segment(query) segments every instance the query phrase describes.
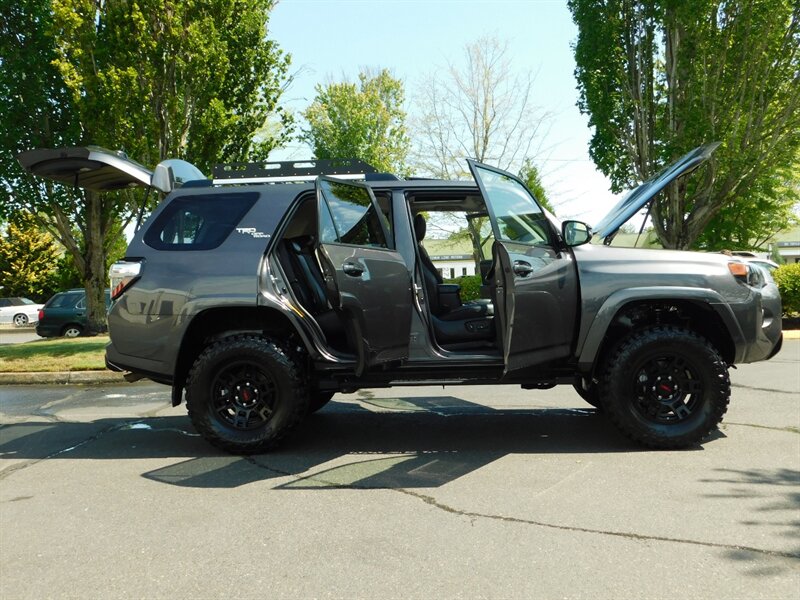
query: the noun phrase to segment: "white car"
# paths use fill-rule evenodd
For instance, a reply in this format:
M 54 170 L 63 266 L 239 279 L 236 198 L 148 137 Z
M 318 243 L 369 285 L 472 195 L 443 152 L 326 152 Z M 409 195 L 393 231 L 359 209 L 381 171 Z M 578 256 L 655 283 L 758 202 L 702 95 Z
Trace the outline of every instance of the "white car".
M 0 324 L 13 323 L 16 327 L 21 327 L 38 321 L 38 313 L 44 304 L 38 304 L 27 298 L 17 297 L 10 297 L 6 298 L 0 298 Z

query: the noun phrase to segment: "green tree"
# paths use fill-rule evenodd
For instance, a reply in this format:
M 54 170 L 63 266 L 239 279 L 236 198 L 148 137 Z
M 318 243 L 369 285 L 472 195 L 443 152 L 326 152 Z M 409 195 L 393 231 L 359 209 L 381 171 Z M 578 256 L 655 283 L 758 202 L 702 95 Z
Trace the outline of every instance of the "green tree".
M 798 200 L 795 186 L 800 146 L 800 4 L 791 0 L 646 0 L 640 3 L 629 0 L 570 0 L 568 4 L 579 30 L 575 51 L 580 110 L 588 115 L 594 131 L 589 152 L 600 170 L 610 177 L 615 192 L 645 179 L 701 142 L 723 142 L 701 177 L 686 178 L 669 186 L 652 209 L 653 226 L 664 247 L 684 249 L 698 244 L 712 249 L 731 233 L 746 246 L 760 239 L 763 226 L 774 232 L 786 225 L 787 209 Z M 767 218 L 752 218 L 765 210 Z M 712 234 L 701 237 L 708 227 Z
M 402 175 L 406 173 L 406 158 L 410 147 L 405 122 L 406 114 L 403 108 L 404 92 L 402 81 L 393 77 L 388 70 L 384 69 L 375 74 L 363 70 L 359 75 L 357 83 L 344 82 L 316 86 L 316 98 L 304 113 L 308 126 L 301 136 L 311 147 L 318 159 L 355 158 L 365 161 L 379 170 Z
M 14 160 L 18 152 L 32 148 L 92 143 L 125 150 L 142 163 L 152 166 L 166 157 L 184 158 L 207 172 L 213 162 L 264 158 L 291 133 L 292 118 L 277 106 L 286 81 L 289 57 L 264 35 L 274 0 L 153 0 L 97 2 L 93 0 L 0 0 L 0 175 L 1 211 L 28 210 L 68 249 L 86 287 L 90 330 L 102 330 L 105 318 L 106 258 L 142 205 L 145 196 L 130 191 L 104 194 L 86 193 L 26 178 Z
M 533 194 L 537 201 L 545 208 L 555 215 L 555 211 L 552 206 L 542 182 L 538 169 L 530 159 L 526 159 L 523 164 L 518 176 L 526 186 Z
M 12 221 L 7 224 L 0 240 L 0 286 L 2 286 L 2 295 L 27 297 L 38 302 L 45 302 L 56 290 L 57 264 L 61 251 L 52 236 L 42 230 L 31 214 L 21 213 Z

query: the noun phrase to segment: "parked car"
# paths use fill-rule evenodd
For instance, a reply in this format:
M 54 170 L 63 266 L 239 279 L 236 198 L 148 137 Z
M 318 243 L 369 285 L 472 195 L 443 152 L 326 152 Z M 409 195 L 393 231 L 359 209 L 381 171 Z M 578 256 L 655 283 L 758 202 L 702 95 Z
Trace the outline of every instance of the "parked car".
M 83 334 L 87 326 L 85 290 L 79 288 L 58 293 L 51 297 L 39 311 L 36 333 L 42 337 L 77 337 Z M 110 290 L 106 290 L 106 308 L 110 307 Z
M 20 297 L 8 297 L 4 298 L 0 298 L 0 323 L 12 323 L 19 328 L 38 321 L 38 311 L 42 308 L 43 304 L 38 304 L 28 298 Z
M 111 342 L 105 351 L 108 368 L 171 386 L 174 406 L 186 400 L 191 423 L 210 443 L 235 453 L 258 453 L 279 444 L 310 413 L 324 406 L 335 393 L 398 385 L 514 385 L 533 390 L 568 384 L 634 441 L 653 448 L 685 448 L 702 442 L 720 423 L 728 407 L 731 389 L 728 367 L 772 358 L 781 348 L 781 303 L 758 270 L 733 257 L 717 254 L 611 247 L 619 229 L 676 179 L 693 171 L 711 156 L 718 143 L 699 147 L 625 196 L 595 228 L 574 219 L 561 222 L 544 209 L 516 175 L 469 159 L 473 181 L 402 180 L 347 161 L 229 165 L 214 170 L 215 180 L 188 180 L 179 188 L 175 169 L 158 164 L 152 172 L 116 153 L 94 148 L 37 149 L 19 155 L 19 161 L 30 173 L 101 192 L 139 184 L 169 193 L 130 242 L 125 258 L 110 268 L 113 302 L 108 319 Z M 427 218 L 460 222 L 471 239 L 482 280 L 482 299 L 463 303 L 458 285 L 445 284 L 424 248 Z
M 743 261 L 748 263 L 757 265 L 764 268 L 771 273 L 780 266 L 778 264 L 771 260 L 757 257 L 756 258 L 739 256 Z

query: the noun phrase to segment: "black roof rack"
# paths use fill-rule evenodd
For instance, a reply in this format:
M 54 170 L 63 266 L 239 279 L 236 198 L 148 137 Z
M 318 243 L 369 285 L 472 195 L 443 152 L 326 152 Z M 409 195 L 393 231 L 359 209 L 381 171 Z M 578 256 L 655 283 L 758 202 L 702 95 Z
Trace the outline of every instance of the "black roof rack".
M 217 164 L 213 169 L 213 184 L 230 184 L 310 181 L 321 175 L 331 175 L 346 179 L 364 179 L 367 174 L 377 173 L 376 169 L 363 161 L 355 159 L 316 159 L 312 160 L 269 162 L 235 163 Z

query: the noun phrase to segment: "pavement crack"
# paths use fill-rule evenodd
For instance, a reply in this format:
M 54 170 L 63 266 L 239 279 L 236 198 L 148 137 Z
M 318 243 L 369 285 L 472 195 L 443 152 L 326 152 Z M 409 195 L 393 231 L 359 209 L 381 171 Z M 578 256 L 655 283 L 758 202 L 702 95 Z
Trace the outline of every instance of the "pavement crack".
M 796 393 L 795 391 L 790 391 L 778 389 L 753 386 L 743 385 L 744 384 L 733 383 L 731 387 L 738 388 L 746 389 L 748 390 L 769 393 L 788 394 L 792 395 Z
M 730 425 L 747 427 L 777 431 L 793 433 L 800 434 L 800 428 L 792 426 L 782 427 L 778 427 L 754 424 L 725 421 L 722 425 Z
M 448 513 L 473 519 L 482 519 L 536 526 L 556 530 L 601 535 L 641 541 L 652 541 L 693 545 L 728 550 L 750 552 L 768 556 L 795 559 L 800 559 L 800 554 L 757 548 L 753 547 L 663 536 L 639 534 L 630 532 L 623 532 L 557 524 L 515 517 L 474 512 L 454 508 L 439 501 L 431 496 L 403 488 L 399 488 L 394 491 L 416 498 L 433 507 Z
M 53 452 L 43 457 L 18 463 L 10 466 L 0 472 L 0 481 L 1 481 L 14 474 L 42 462 L 96 441 L 108 433 L 125 428 L 138 421 L 138 420 L 127 421 L 123 423 L 110 426 L 68 447 Z M 64 423 L 69 421 L 58 421 Z
M 630 540 L 685 544 L 725 550 L 749 552 L 767 556 L 794 559 L 800 559 L 800 554 L 733 544 L 718 543 L 691 539 L 652 535 L 557 524 L 516 517 L 464 510 L 450 506 L 429 495 L 424 494 L 405 488 L 381 488 L 362 486 L 352 483 L 346 485 L 336 482 L 328 481 L 317 475 L 302 476 L 269 466 L 259 462 L 254 457 L 243 457 L 245 461 L 258 468 L 276 475 L 289 477 L 294 481 L 313 480 L 330 487 L 367 490 L 386 489 L 417 499 L 432 507 L 450 514 L 470 519 L 472 522 L 481 519 L 540 527 L 554 530 L 616 537 Z

